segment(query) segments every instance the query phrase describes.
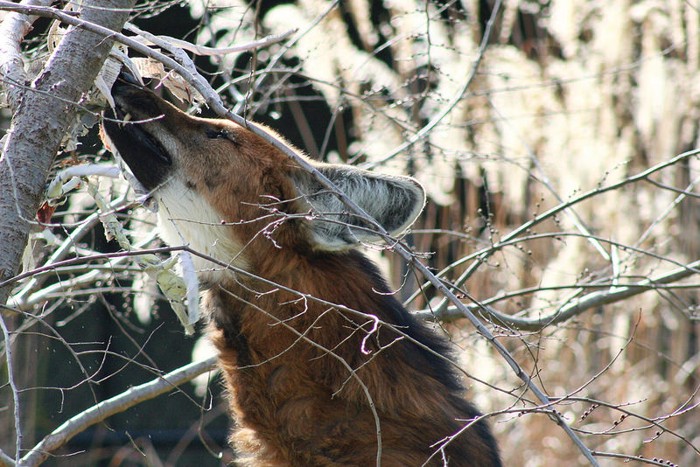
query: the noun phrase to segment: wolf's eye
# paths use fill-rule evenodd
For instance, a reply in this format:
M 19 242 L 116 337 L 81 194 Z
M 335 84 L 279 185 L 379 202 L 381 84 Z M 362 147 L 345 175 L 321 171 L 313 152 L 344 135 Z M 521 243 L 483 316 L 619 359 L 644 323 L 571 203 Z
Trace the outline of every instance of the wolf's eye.
M 227 139 L 229 135 L 227 130 L 219 128 L 208 128 L 206 131 L 206 136 L 210 139 Z

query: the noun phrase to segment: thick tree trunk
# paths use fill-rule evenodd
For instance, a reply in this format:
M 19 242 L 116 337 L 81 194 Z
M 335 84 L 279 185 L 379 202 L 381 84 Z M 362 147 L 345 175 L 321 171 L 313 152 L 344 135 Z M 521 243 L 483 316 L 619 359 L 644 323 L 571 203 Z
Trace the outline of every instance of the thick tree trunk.
M 75 105 L 92 85 L 112 47 L 111 39 L 81 29 L 71 28 L 57 47 L 42 71 L 32 83 L 15 82 L 24 75 L 19 54 L 4 62 L 2 72 L 6 87 L 14 81 L 18 87 L 27 86 L 26 90 L 16 88 L 8 91 L 11 104 L 16 105 L 11 127 L 6 137 L 0 163 L 0 276 L 0 283 L 14 276 L 19 270 L 24 249 L 40 203 L 48 173 L 66 132 L 77 116 Z M 84 1 L 80 14 L 81 19 L 119 32 L 136 0 L 101 0 L 97 1 Z M 6 448 L 13 444 L 15 419 L 12 410 L 0 411 L 0 446 Z M 0 305 L 5 304 L 12 286 L 0 287 Z M 31 372 L 24 372 L 17 381 L 19 387 L 25 387 Z M 2 311 L 8 328 L 13 329 L 13 316 Z M 16 368 L 24 359 L 20 354 L 15 362 Z M 12 406 L 10 401 L 2 401 L 0 405 Z M 32 415 L 21 412 L 21 419 Z M 17 33 L 16 40 L 21 40 L 22 33 Z M 12 52 L 20 51 L 18 46 Z
M 111 48 L 112 41 L 97 34 L 73 28 L 59 44 L 44 69 L 21 98 L 8 133 L 0 165 L 0 178 L 3 182 L 0 194 L 0 280 L 4 281 L 17 273 L 30 228 L 40 203 L 47 175 L 67 129 L 76 117 L 75 104 L 91 86 Z M 85 2 L 81 11 L 81 18 L 114 30 L 120 30 L 136 0 L 104 0 Z M 9 294 L 9 287 L 0 289 L 0 303 L 5 303 Z

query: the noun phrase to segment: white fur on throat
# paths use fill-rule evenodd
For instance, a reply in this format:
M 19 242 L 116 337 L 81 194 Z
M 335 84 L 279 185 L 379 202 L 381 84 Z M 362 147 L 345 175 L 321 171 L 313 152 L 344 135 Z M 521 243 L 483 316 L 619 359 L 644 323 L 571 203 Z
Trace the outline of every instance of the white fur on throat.
M 212 209 L 209 203 L 196 192 L 186 187 L 184 183 L 176 178 L 172 178 L 157 190 L 155 194 L 159 204 L 158 215 L 159 236 L 170 246 L 180 246 L 185 245 L 200 253 L 232 266 L 245 269 L 247 265 L 241 251 L 243 247 L 226 232 L 231 228 L 221 224 L 222 217 Z M 214 263 L 198 256 L 193 254 L 194 265 L 198 275 L 203 282 L 217 282 L 220 276 L 226 269 L 222 266 Z

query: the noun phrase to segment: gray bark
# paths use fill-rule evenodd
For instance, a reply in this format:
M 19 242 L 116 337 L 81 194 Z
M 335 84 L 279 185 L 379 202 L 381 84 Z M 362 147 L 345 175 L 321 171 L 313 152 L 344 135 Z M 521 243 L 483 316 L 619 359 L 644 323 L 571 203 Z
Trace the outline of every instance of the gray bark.
M 50 58 L 43 70 L 20 99 L 9 130 L 0 162 L 0 178 L 3 182 L 0 192 L 0 275 L 0 282 L 7 280 L 18 272 L 30 229 L 40 204 L 44 187 L 49 170 L 67 129 L 75 118 L 75 104 L 91 86 L 112 46 L 112 40 L 74 27 L 63 39 Z M 135 0 L 102 0 L 98 1 L 86 1 L 81 11 L 81 18 L 117 31 L 121 29 Z M 6 303 L 11 287 L 5 287 L 0 290 L 0 304 Z
M 23 87 L 9 85 L 13 83 L 24 83 L 27 79 L 21 52 L 21 43 L 26 34 L 30 31 L 35 18 L 18 12 L 10 12 L 4 17 L 0 26 L 0 74 L 5 84 L 7 99 L 11 109 L 16 110 L 24 90 Z M 23 0 L 20 5 L 35 6 L 49 6 L 52 0 Z
M 7 15 L 1 29 L 13 32 L 3 36 L 0 72 L 3 76 L 4 85 L 8 87 L 8 99 L 14 111 L 11 127 L 6 136 L 0 163 L 0 284 L 18 273 L 30 230 L 41 202 L 47 176 L 67 130 L 76 119 L 76 104 L 91 87 L 112 47 L 112 39 L 78 28 L 72 28 L 56 48 L 41 72 L 33 82 L 26 82 L 20 51 L 19 42 L 30 26 L 28 19 L 15 14 Z M 91 0 L 83 2 L 80 18 L 119 32 L 136 0 Z M 14 401 L 14 411 L 5 411 L 0 417 L 0 441 L 2 446 L 10 444 L 12 435 L 16 433 L 18 450 L 21 446 L 22 425 L 31 428 L 28 422 L 33 416 L 27 410 L 30 405 L 26 397 Z M 13 285 L 0 287 L 0 306 L 6 303 Z M 23 372 L 15 382 L 19 388 L 25 387 L 31 377 Z M 4 320 L 11 332 L 16 317 L 10 314 Z M 42 1 L 31 1 L 24 4 L 42 4 Z M 27 356 L 18 355 L 15 364 Z

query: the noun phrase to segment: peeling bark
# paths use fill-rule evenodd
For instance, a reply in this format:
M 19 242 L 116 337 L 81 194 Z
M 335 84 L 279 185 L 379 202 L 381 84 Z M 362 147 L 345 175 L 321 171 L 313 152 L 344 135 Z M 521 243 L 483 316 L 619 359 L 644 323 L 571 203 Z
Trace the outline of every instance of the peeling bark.
M 59 149 L 66 130 L 75 118 L 75 104 L 91 86 L 112 46 L 112 40 L 88 31 L 72 28 L 57 47 L 42 71 L 19 100 L 4 146 L 0 166 L 0 178 L 3 182 L 0 200 L 0 281 L 10 278 L 18 272 L 29 231 L 40 203 L 46 179 L 55 156 Z M 85 2 L 80 12 L 81 18 L 117 31 L 121 29 L 135 0 L 103 0 L 98 2 Z M 5 303 L 10 291 L 6 288 L 0 291 L 0 303 Z M 94 4 L 99 8 L 90 8 Z
M 24 92 L 24 84 L 28 81 L 21 53 L 21 42 L 26 35 L 31 30 L 35 17 L 30 16 L 16 12 L 11 12 L 0 22 L 0 75 L 7 93 L 7 99 L 11 109 L 15 111 Z M 20 4 L 31 6 L 48 6 L 52 0 L 24 0 Z M 13 87 L 12 83 L 21 85 Z

